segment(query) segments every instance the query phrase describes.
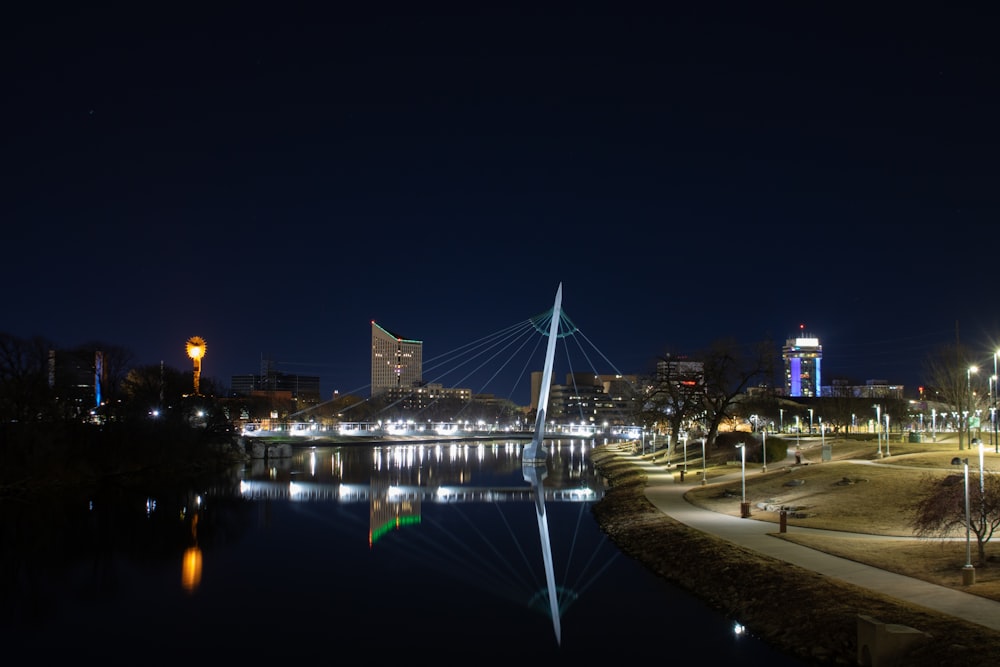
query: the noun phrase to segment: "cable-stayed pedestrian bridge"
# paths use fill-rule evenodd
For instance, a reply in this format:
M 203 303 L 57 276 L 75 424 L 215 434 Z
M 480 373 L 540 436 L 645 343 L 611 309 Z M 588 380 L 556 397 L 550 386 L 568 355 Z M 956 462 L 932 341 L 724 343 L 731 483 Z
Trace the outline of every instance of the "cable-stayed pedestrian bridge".
M 383 498 L 391 502 L 414 501 L 433 503 L 484 503 L 507 502 L 536 502 L 536 491 L 530 487 L 474 487 L 455 485 L 446 485 L 431 487 L 404 485 L 341 484 L 292 481 L 288 482 L 245 480 L 240 482 L 240 494 L 246 499 L 286 499 L 294 501 L 335 501 L 344 503 L 369 502 L 374 498 Z M 544 489 L 544 501 L 549 502 L 593 502 L 603 497 L 604 491 L 583 486 L 563 489 Z

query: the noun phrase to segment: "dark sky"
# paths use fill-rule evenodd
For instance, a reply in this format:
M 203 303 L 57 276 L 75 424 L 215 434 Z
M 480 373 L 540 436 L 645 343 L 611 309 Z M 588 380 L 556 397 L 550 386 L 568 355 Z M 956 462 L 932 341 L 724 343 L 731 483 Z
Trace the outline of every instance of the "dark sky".
M 190 368 L 183 343 L 196 334 L 208 342 L 202 374 L 228 384 L 231 375 L 258 372 L 262 357 L 277 361 L 279 371 L 321 375 L 324 393 L 355 391 L 369 383 L 370 320 L 423 343 L 429 359 L 547 311 L 561 282 L 564 309 L 599 352 L 621 372 L 643 372 L 658 354 L 690 354 L 719 338 L 783 341 L 804 326 L 824 344 L 824 374 L 918 385 L 927 353 L 959 337 L 988 361 L 1000 338 L 996 292 L 1000 258 L 996 245 L 1000 146 L 997 10 L 958 4 L 847 9 L 836 3 L 665 3 L 662 9 L 628 12 L 628 4 L 576 5 L 559 12 L 475 3 L 437 12 L 419 4 L 325 3 L 310 11 L 240 4 L 186 8 L 129 4 L 113 9 L 51 7 L 7 17 L 2 28 L 4 251 L 0 332 L 44 336 L 65 347 L 96 340 L 127 346 L 139 362 Z

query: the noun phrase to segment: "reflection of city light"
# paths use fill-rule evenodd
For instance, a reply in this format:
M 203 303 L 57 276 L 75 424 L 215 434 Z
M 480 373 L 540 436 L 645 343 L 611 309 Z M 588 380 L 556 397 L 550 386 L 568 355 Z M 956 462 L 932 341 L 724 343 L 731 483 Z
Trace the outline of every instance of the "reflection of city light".
M 195 546 L 187 549 L 184 554 L 182 568 L 182 586 L 185 591 L 192 592 L 197 588 L 200 583 L 202 571 L 202 553 L 199 547 Z
M 194 541 L 194 545 L 186 549 L 182 561 L 182 586 L 185 591 L 192 592 L 197 588 L 201 581 L 202 569 L 202 553 L 197 544 L 197 530 L 199 515 L 195 512 L 191 520 L 191 534 Z M 200 496 L 198 501 L 200 505 Z

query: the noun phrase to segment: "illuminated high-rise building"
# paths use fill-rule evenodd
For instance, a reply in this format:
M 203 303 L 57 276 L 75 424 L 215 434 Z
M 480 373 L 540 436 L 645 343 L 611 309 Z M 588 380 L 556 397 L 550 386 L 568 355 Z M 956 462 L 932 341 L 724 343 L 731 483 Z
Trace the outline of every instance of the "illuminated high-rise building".
M 793 397 L 820 397 L 822 347 L 816 337 L 800 332 L 800 337 L 787 339 L 782 351 L 782 357 L 784 362 L 785 384 L 786 395 Z
M 422 341 L 407 339 L 397 335 L 380 326 L 373 319 L 371 323 L 372 339 L 371 377 L 371 395 L 375 396 L 394 389 L 418 386 L 422 380 Z

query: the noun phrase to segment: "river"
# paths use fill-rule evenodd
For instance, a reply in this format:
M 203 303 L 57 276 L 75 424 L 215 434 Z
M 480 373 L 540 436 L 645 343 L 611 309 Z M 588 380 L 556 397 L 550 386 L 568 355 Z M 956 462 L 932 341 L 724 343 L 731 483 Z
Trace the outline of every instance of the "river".
M 713 664 L 730 661 L 779 667 L 803 664 L 764 644 L 687 592 L 666 583 L 617 549 L 599 529 L 589 509 L 606 491 L 589 458 L 590 440 L 549 440 L 547 465 L 527 475 L 520 458 L 524 441 L 297 446 L 289 458 L 255 460 L 195 485 L 164 482 L 142 489 L 109 488 L 3 503 L 3 628 L 0 635 L 9 655 L 34 655 L 47 661 L 93 659 L 115 664 L 345 662 L 382 664 L 434 660 L 456 663 L 592 664 L 601 661 L 696 658 Z

